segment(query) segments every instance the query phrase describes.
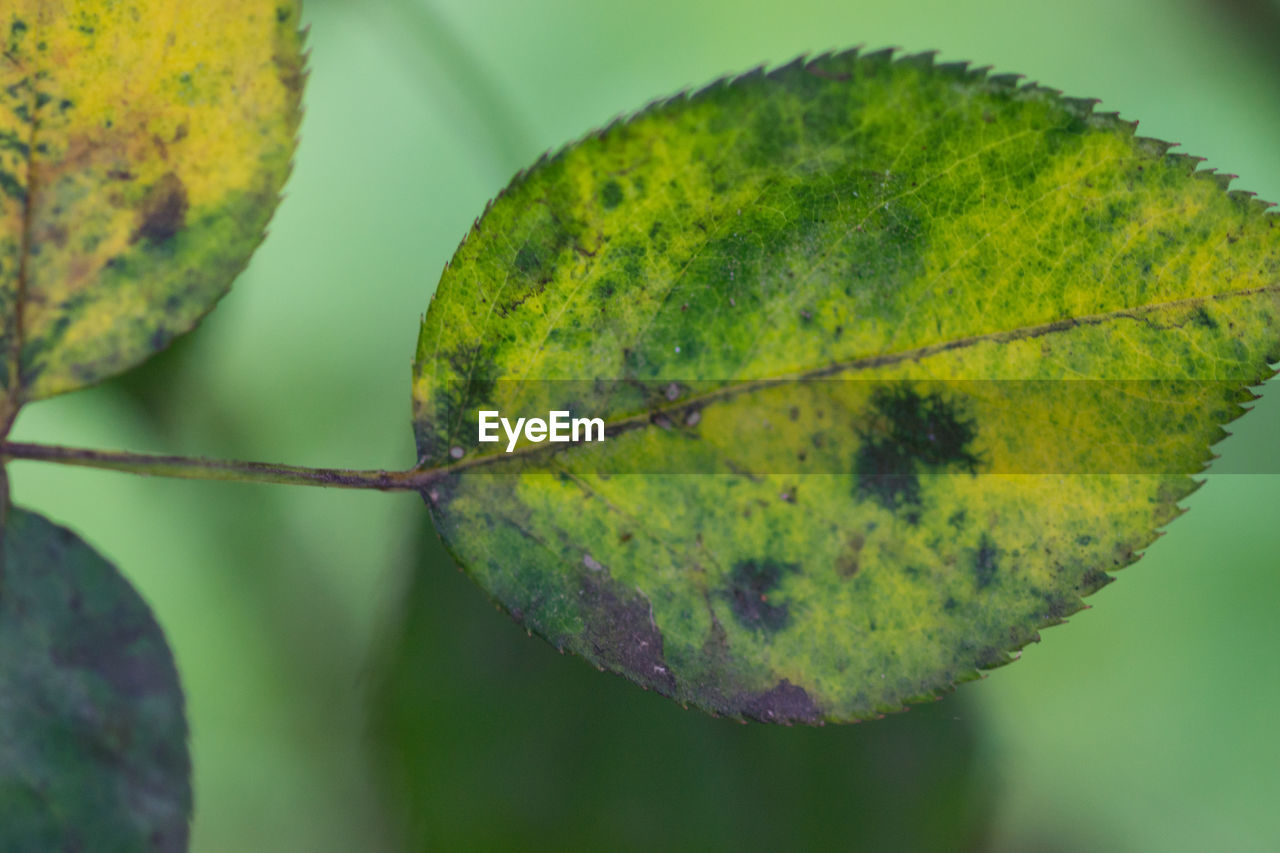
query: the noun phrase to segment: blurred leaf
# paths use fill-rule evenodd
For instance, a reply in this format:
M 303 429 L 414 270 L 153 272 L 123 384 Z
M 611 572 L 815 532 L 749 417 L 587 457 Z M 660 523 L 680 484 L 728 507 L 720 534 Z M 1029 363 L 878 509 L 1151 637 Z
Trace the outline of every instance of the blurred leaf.
M 1233 40 L 1246 42 L 1266 64 L 1272 73 L 1280 72 L 1280 56 L 1274 48 L 1277 39 L 1280 35 L 1280 0 L 1202 0 L 1202 2 L 1232 25 Z
M 4 530 L 3 588 L 0 592 L 0 848 L 17 851 L 78 850 L 186 850 L 192 802 L 183 699 L 171 653 L 149 609 L 119 572 L 75 535 L 35 514 L 11 507 Z
M 291 164 L 304 77 L 297 1 L 235 0 L 215 6 L 161 2 L 110 3 L 99 0 L 22 0 L 4 11 L 0 26 L 5 53 L 0 69 L 0 312 L 4 319 L 0 348 L 10 413 L 25 401 L 73 390 L 129 368 L 194 326 L 227 289 L 262 239 Z
M 555 644 L 662 693 L 720 714 L 778 722 L 852 721 L 904 706 L 1010 660 L 1008 655 L 1075 610 L 1171 521 L 1227 422 L 1280 355 L 1280 231 L 1264 206 L 1158 141 L 1135 137 L 1133 125 L 1054 91 L 918 56 L 894 60 L 881 54 L 826 56 L 677 97 L 583 140 L 518 177 L 485 214 L 446 270 L 421 329 L 414 380 L 415 429 L 424 466 L 450 466 L 425 494 L 438 528 L 463 567 L 521 623 Z M 496 409 L 513 420 L 561 410 L 607 422 L 604 444 L 478 444 L 477 411 Z
M 469 45 L 455 33 L 434 2 L 423 0 L 376 0 L 363 7 L 381 18 L 380 34 L 387 44 L 398 52 L 414 74 L 427 87 L 445 90 L 440 93 L 454 102 L 452 118 L 475 125 L 474 139 L 478 145 L 489 148 L 494 162 L 504 176 L 523 162 L 532 145 L 520 104 L 510 99 Z

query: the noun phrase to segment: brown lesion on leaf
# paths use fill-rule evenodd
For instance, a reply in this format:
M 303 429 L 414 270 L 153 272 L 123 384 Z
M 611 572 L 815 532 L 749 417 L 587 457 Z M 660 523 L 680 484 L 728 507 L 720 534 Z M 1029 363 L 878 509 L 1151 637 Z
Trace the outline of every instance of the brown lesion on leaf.
M 581 589 L 580 603 L 584 613 L 584 626 L 582 640 L 587 650 L 595 660 L 624 673 L 641 685 L 667 695 L 675 692 L 675 680 L 665 661 L 662 635 L 653 619 L 650 603 L 638 592 L 629 592 L 607 577 L 594 577 L 584 572 L 580 577 Z
M 859 533 L 849 538 L 845 547 L 836 558 L 835 567 L 837 574 L 842 578 L 847 579 L 858 573 L 860 566 L 861 553 L 866 541 L 865 536 Z
M 296 7 L 281 6 L 276 9 L 276 21 L 282 32 L 273 60 L 279 79 L 295 103 L 300 102 L 309 72 L 305 66 L 305 55 L 300 57 L 293 45 L 297 37 Z
M 762 693 L 741 697 L 743 716 L 761 722 L 778 723 L 787 725 L 797 722 L 809 724 L 821 724 L 822 718 L 820 710 L 805 690 L 784 678 L 772 688 Z
M 1077 594 L 1082 597 L 1092 594 L 1116 579 L 1099 568 L 1093 567 L 1086 572 L 1077 584 L 1075 590 Z
M 185 227 L 188 208 L 188 199 L 185 186 L 176 173 L 169 172 L 159 179 L 146 194 L 139 208 L 139 223 L 131 239 L 132 244 L 144 239 L 154 245 L 168 241 Z
M 744 627 L 752 630 L 761 629 L 773 633 L 785 628 L 791 619 L 788 604 L 770 602 L 770 594 L 775 592 L 781 583 L 784 573 L 798 571 L 798 565 L 763 559 L 739 562 L 733 568 L 726 588 L 722 592 L 739 623 Z

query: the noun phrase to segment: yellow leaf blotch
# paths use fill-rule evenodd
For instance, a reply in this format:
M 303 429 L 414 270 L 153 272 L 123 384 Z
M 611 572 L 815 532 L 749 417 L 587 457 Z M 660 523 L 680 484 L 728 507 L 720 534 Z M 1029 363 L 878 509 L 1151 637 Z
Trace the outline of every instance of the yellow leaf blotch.
M 23 402 L 78 388 L 131 367 L 194 326 L 224 292 L 260 242 L 291 164 L 304 77 L 298 3 L 228 0 L 215 4 L 145 0 L 118 3 L 22 0 L 0 21 L 7 54 L 0 72 L 0 287 L 3 294 L 5 375 L 10 411 Z

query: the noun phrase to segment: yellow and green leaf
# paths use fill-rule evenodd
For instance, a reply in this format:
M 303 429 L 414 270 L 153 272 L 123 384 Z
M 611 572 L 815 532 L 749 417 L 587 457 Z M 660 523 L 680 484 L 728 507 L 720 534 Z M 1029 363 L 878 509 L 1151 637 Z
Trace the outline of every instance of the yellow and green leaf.
M 23 402 L 79 388 L 131 367 L 193 327 L 227 289 L 262 239 L 290 168 L 304 77 L 297 0 L 228 0 L 216 4 L 160 0 L 16 0 L 0 14 L 0 234 L 0 358 L 9 418 Z
M 413 379 L 414 423 L 423 467 L 448 466 L 425 494 L 438 528 L 460 563 L 515 619 L 554 643 L 655 690 L 719 714 L 780 722 L 852 721 L 903 707 L 1002 663 L 1135 559 L 1172 517 L 1231 420 L 1280 356 L 1280 228 L 1266 206 L 1121 120 L 1049 89 L 920 56 L 845 53 L 758 72 L 661 103 L 570 146 L 517 177 L 481 218 L 444 273 L 422 327 Z M 477 411 L 498 410 L 513 420 L 565 409 L 609 424 L 603 444 L 478 444 Z

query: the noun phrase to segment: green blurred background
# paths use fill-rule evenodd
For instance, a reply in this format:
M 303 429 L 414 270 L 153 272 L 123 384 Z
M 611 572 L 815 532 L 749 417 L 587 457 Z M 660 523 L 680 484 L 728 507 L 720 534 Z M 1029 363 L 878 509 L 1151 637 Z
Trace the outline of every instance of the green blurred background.
M 1041 850 L 1280 850 L 1280 738 L 1274 725 L 1280 689 L 1280 383 L 1222 446 L 1221 470 L 1272 472 L 1216 475 L 1186 503 L 1192 510 L 1067 627 L 1051 630 L 1016 663 L 930 707 L 860 726 L 788 730 L 709 719 L 560 655 L 498 614 L 442 553 L 418 497 L 231 484 L 171 482 L 19 462 L 12 473 L 16 500 L 74 528 L 116 561 L 151 603 L 173 644 L 189 700 L 197 804 L 193 840 L 196 851 L 471 849 L 807 848 Z M 610 0 L 308 0 L 313 67 L 296 171 L 267 241 L 217 311 L 192 335 L 136 373 L 95 390 L 31 407 L 18 422 L 18 440 L 364 468 L 404 468 L 412 462 L 408 374 L 418 323 L 442 266 L 486 200 L 534 157 L 656 97 L 758 64 L 855 44 L 925 49 L 1019 73 L 1142 120 L 1141 133 L 1173 140 L 1241 178 L 1236 185 L 1280 201 L 1280 6 L 1270 0 L 879 0 Z

